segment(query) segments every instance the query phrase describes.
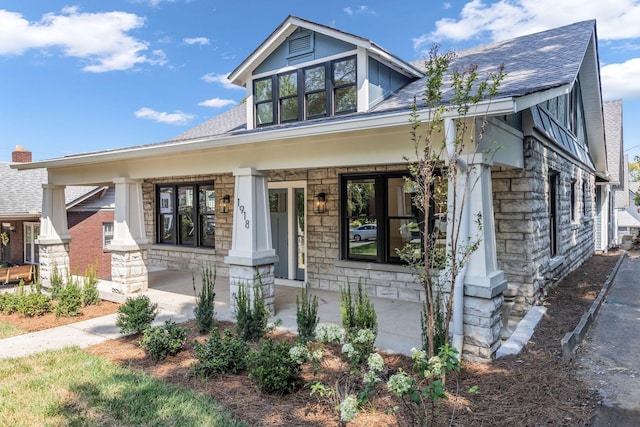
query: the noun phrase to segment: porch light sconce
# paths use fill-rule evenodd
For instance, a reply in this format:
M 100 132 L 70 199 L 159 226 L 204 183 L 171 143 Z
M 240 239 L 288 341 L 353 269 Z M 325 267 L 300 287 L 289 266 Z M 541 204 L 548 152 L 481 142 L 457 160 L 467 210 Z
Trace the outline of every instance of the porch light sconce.
M 321 192 L 323 193 L 318 193 L 314 198 L 314 213 L 320 214 L 325 213 L 326 207 L 326 202 L 325 193 Z
M 230 195 L 225 195 L 221 200 L 221 213 L 229 213 L 230 201 Z

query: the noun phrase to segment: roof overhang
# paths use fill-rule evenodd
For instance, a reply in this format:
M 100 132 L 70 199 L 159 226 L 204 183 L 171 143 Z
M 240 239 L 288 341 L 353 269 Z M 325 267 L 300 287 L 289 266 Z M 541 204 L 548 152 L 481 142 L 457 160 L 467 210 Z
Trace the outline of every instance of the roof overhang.
M 281 129 L 260 129 L 253 131 L 158 144 L 76 155 L 67 157 L 26 163 L 11 164 L 12 169 L 25 170 L 43 168 L 51 169 L 139 159 L 151 156 L 169 155 L 191 151 L 208 150 L 219 147 L 226 147 L 297 138 L 310 138 L 336 133 L 355 132 L 365 129 L 380 129 L 401 126 L 406 126 L 409 122 L 409 112 L 407 109 L 381 114 L 371 115 L 361 115 L 332 122 L 311 123 L 300 126 Z M 487 117 L 511 114 L 515 112 L 516 103 L 515 99 L 509 97 L 479 103 L 471 107 L 465 117 Z M 434 117 L 433 110 L 423 109 L 418 112 L 418 118 L 425 123 Z M 456 110 L 452 108 L 445 113 L 445 117 L 455 118 L 459 117 Z

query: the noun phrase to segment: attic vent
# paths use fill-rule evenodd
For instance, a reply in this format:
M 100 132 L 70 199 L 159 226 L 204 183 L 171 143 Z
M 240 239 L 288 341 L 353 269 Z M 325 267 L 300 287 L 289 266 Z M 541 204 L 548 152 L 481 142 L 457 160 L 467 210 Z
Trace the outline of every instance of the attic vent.
M 302 55 L 307 54 L 312 52 L 314 47 L 314 38 L 312 32 L 306 32 L 304 33 L 298 33 L 290 37 L 288 41 L 288 52 L 287 56 L 288 58 Z
M 295 54 L 302 53 L 308 51 L 311 47 L 311 34 L 296 39 L 290 40 L 289 45 L 289 54 Z

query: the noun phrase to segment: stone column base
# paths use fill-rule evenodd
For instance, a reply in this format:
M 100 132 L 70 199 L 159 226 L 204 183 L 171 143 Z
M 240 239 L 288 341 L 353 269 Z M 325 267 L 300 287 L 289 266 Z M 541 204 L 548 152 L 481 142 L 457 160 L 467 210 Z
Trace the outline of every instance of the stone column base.
M 54 273 L 54 270 L 57 270 L 58 276 L 65 278 L 70 269 L 69 248 L 68 242 L 46 243 L 39 242 L 39 271 L 40 281 L 43 287 L 47 288 L 51 288 L 51 279 Z
M 465 295 L 464 306 L 464 332 L 463 359 L 467 361 L 485 363 L 493 360 L 496 352 L 501 343 L 502 317 L 502 313 L 503 293 L 499 294 L 489 298 Z
M 118 294 L 128 295 L 134 293 L 142 292 L 148 289 L 148 273 L 146 263 L 146 249 L 138 249 L 124 251 L 112 250 L 111 255 L 111 266 L 113 287 L 111 291 Z
M 250 297 L 253 301 L 254 288 L 261 285 L 265 304 L 273 316 L 275 313 L 275 288 L 274 263 L 266 264 L 253 266 L 233 264 L 229 264 L 229 278 L 230 300 L 231 312 L 236 316 L 236 308 L 235 299 L 241 286 L 249 287 L 250 292 Z

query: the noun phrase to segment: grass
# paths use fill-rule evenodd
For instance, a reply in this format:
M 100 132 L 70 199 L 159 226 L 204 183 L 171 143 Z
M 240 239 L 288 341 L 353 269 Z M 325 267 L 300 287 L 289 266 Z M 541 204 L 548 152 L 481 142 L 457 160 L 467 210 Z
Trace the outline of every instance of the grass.
M 361 244 L 357 246 L 353 246 L 349 248 L 350 254 L 357 255 L 368 255 L 375 256 L 377 252 L 377 247 L 376 242 L 371 242 L 369 243 Z
M 0 322 L 0 339 L 6 338 L 23 334 L 25 333 L 25 331 L 9 323 Z
M 23 426 L 43 425 L 52 426 L 217 426 L 241 427 L 245 424 L 234 421 L 226 410 L 210 398 L 156 379 L 146 374 L 121 367 L 103 358 L 88 354 L 75 346 L 60 350 L 50 351 L 23 358 L 5 359 L 0 367 L 0 425 Z

